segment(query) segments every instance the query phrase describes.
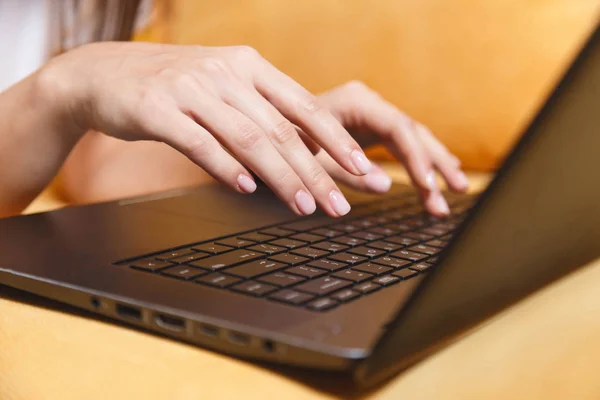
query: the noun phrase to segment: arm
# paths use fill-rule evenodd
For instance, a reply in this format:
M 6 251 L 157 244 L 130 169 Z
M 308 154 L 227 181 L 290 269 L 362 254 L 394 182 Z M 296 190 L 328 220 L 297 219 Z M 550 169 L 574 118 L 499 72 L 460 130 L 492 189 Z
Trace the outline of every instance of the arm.
M 19 213 L 37 196 L 52 179 L 81 135 L 81 131 L 68 117 L 66 112 L 56 100 L 56 91 L 60 90 L 50 78 L 40 71 L 23 80 L 0 94 L 0 157 L 0 217 Z

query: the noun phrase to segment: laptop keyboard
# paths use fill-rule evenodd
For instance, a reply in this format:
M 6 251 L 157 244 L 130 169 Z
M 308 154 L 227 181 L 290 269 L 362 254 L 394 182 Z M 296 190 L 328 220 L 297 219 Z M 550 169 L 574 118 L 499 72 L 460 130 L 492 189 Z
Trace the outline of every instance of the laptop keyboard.
M 436 262 L 438 254 L 445 246 L 472 203 L 472 196 L 449 194 L 448 199 L 452 213 L 448 219 L 438 219 L 425 213 L 416 195 L 389 196 L 380 201 L 355 206 L 350 214 L 340 219 L 324 217 L 305 218 L 209 241 L 180 247 L 118 263 L 129 266 L 134 269 L 166 278 L 177 279 L 274 301 L 315 311 L 326 311 L 425 273 Z

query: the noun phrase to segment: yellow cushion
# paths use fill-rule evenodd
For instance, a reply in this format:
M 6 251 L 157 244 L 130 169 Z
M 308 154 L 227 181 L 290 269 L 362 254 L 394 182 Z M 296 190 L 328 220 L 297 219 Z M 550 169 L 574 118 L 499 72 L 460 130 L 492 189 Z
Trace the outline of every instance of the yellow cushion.
M 351 79 L 361 79 L 413 116 L 427 124 L 463 161 L 468 168 L 493 169 L 531 116 L 598 17 L 598 0 L 451 0 L 219 0 L 178 0 L 171 4 L 171 39 L 177 43 L 212 45 L 246 44 L 255 47 L 270 61 L 314 92 L 318 92 Z

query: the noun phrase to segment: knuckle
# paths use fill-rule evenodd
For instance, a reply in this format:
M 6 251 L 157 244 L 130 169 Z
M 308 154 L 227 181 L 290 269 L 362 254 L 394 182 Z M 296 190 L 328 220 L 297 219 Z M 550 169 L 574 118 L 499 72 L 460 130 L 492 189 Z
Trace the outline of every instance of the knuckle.
M 311 166 L 307 172 L 307 178 L 309 182 L 310 186 L 314 187 L 317 186 L 324 186 L 327 182 L 329 177 L 325 170 L 319 165 Z
M 297 133 L 293 125 L 287 121 L 281 121 L 275 125 L 271 131 L 271 136 L 278 145 L 285 145 L 290 143 L 290 142 L 298 137 Z
M 373 91 L 363 82 L 359 80 L 351 80 L 345 84 L 346 89 L 352 92 L 363 93 L 367 92 L 368 93 L 372 93 Z
M 200 136 L 196 136 L 194 139 L 189 141 L 185 146 L 184 150 L 190 155 L 192 159 L 203 159 L 213 154 L 214 150 L 211 142 L 208 137 Z
M 262 138 L 262 134 L 256 127 L 251 124 L 247 123 L 243 123 L 238 125 L 238 134 L 236 138 L 236 142 L 239 147 L 243 150 L 250 150 L 254 148 Z
M 208 56 L 202 58 L 199 62 L 201 69 L 206 73 L 210 75 L 225 76 L 230 74 L 230 67 L 228 63 L 223 59 L 219 57 L 212 56 Z
M 234 49 L 235 52 L 238 57 L 248 60 L 251 59 L 256 59 L 260 57 L 260 55 L 258 51 L 254 48 L 250 46 L 244 45 L 240 46 L 235 46 Z
M 281 191 L 284 191 L 286 187 L 291 186 L 291 183 L 296 181 L 295 174 L 291 168 L 286 168 L 283 170 L 278 172 L 275 177 L 274 182 L 275 186 Z
M 316 96 L 313 95 L 309 93 L 307 93 L 304 97 L 301 102 L 302 106 L 303 109 L 310 114 L 316 114 L 320 113 L 323 109 L 323 107 L 320 103 Z

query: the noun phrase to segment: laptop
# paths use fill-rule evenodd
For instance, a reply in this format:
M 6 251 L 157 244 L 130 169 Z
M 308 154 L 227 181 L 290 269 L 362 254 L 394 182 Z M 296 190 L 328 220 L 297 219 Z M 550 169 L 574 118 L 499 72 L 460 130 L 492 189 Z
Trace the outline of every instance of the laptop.
M 413 189 L 396 185 L 386 196 L 374 196 L 345 191 L 354 208 L 348 216 L 336 220 L 321 214 L 301 218 L 296 217 L 263 186 L 252 196 L 240 195 L 216 184 L 149 197 L 78 207 L 0 220 L 0 284 L 66 303 L 128 325 L 241 358 L 346 373 L 361 387 L 377 385 L 435 350 L 440 344 L 548 283 L 600 256 L 600 35 L 597 29 L 483 194 L 475 196 L 448 194 L 452 215 L 447 219 L 437 219 L 424 212 Z

